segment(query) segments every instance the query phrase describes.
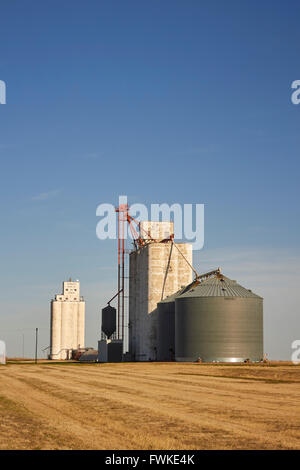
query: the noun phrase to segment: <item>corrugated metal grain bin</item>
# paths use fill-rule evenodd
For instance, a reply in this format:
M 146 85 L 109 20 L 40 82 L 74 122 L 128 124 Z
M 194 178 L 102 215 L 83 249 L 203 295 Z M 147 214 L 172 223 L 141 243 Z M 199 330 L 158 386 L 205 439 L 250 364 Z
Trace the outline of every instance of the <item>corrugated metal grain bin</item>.
M 173 294 L 157 304 L 158 310 L 157 340 L 157 360 L 161 362 L 168 361 L 175 361 L 175 298 L 177 294 Z
M 204 362 L 238 362 L 247 360 L 254 361 L 260 361 L 263 357 L 263 299 L 249 290 L 241 286 L 236 282 L 220 274 L 204 281 L 194 288 L 176 298 L 175 303 L 175 361 L 194 361 L 199 358 Z
M 161 362 L 170 361 L 175 361 L 175 299 L 180 295 L 186 292 L 195 285 L 195 281 L 187 286 L 183 287 L 178 291 L 172 295 L 169 296 L 157 304 L 158 317 L 157 334 L 157 360 Z

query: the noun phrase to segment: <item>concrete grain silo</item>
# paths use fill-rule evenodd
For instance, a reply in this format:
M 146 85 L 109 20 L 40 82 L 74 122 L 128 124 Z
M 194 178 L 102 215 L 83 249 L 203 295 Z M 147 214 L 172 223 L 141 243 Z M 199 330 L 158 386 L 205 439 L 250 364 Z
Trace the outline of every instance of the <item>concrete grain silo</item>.
M 193 273 L 191 268 L 192 260 L 192 245 L 188 243 L 176 244 L 178 249 L 174 248 L 172 241 L 167 239 L 174 231 L 173 222 L 159 222 L 143 221 L 141 225 L 141 233 L 148 233 L 152 238 L 146 245 L 138 248 L 130 253 L 129 292 L 129 348 L 132 360 L 137 361 L 146 361 L 158 359 L 157 352 L 158 316 L 157 303 L 166 297 L 178 291 L 182 286 L 191 283 Z M 180 249 L 181 255 L 177 250 Z
M 247 360 L 260 361 L 263 357 L 263 299 L 249 290 L 241 286 L 236 282 L 220 274 L 206 280 L 175 299 L 175 361 L 194 361 L 200 358 L 205 362 L 238 362 Z
M 84 347 L 85 343 L 85 303 L 83 299 L 83 297 L 80 297 L 81 300 L 79 301 L 78 308 L 78 313 L 77 334 L 77 344 L 80 345 L 80 348 Z
M 82 297 L 80 297 L 80 285 L 79 281 L 71 281 L 63 282 L 63 294 L 59 294 L 55 296 L 55 300 L 51 300 L 51 326 L 50 349 L 50 359 L 70 359 L 72 354 L 72 350 L 80 349 L 84 348 L 85 343 L 84 339 L 85 333 L 85 303 Z

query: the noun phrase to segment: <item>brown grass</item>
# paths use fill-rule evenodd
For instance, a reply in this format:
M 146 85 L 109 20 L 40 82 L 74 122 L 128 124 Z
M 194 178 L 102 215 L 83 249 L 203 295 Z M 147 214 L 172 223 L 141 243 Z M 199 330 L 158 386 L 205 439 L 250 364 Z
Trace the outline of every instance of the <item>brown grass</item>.
M 0 368 L 0 449 L 214 449 L 300 449 L 300 367 L 285 363 L 250 365 L 222 365 L 163 363 L 84 364 L 74 363 L 51 363 L 44 361 L 37 364 L 14 361 Z

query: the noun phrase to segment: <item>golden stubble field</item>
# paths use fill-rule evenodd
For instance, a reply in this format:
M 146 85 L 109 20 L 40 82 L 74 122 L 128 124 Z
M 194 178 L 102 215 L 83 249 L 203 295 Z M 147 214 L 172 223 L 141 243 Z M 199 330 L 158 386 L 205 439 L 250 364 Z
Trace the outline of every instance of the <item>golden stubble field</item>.
M 51 363 L 43 361 L 37 364 L 12 362 L 5 366 L 0 366 L 0 449 L 238 449 L 300 449 L 300 366 L 284 363 L 228 365 L 161 363 L 84 364 L 76 363 Z

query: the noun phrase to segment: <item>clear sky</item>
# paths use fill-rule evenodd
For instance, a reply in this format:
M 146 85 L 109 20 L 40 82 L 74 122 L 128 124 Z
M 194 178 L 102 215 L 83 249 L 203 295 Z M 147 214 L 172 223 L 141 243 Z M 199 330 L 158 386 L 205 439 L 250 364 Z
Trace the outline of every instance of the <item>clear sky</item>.
M 116 242 L 96 239 L 96 206 L 103 202 L 117 204 L 119 194 L 127 194 L 131 203 L 205 203 L 205 247 L 194 255 L 195 266 L 202 272 L 221 265 L 225 274 L 265 298 L 265 350 L 274 359 L 290 359 L 292 341 L 300 338 L 299 303 L 299 179 L 300 107 L 291 103 L 291 83 L 300 78 L 300 7 L 298 1 L 198 0 L 44 0 L 2 0 L 0 7 L 0 78 L 7 84 L 7 105 L 0 105 L 1 270 L 0 339 L 6 340 L 9 355 L 21 355 L 24 333 L 25 355 L 33 355 L 34 327 L 40 327 L 40 351 L 49 345 L 50 299 L 61 290 L 61 282 L 71 276 L 81 280 L 81 290 L 87 301 L 86 322 L 86 344 L 96 346 L 99 333 L 99 311 L 116 290 Z

